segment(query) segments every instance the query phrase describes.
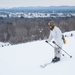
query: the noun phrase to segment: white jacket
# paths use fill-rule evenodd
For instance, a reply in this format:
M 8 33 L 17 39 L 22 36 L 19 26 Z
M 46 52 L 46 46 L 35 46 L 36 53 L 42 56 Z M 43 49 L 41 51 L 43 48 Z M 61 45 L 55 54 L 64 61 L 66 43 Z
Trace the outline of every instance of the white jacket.
M 61 48 L 63 44 L 62 35 L 62 33 L 60 29 L 59 28 L 55 26 L 53 30 L 50 30 L 50 34 L 48 39 L 47 40 L 49 43 L 52 39 L 53 37 L 54 39 L 54 40 L 58 46 L 59 45 Z M 56 45 L 55 47 L 57 47 Z

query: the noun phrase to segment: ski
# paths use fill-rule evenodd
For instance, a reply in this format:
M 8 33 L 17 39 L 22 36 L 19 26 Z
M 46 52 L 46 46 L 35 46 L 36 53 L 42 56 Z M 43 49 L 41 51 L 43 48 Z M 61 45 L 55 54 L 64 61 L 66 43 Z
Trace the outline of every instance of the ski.
M 41 68 L 44 68 L 53 63 L 56 63 L 60 61 L 52 62 L 51 60 L 51 62 L 43 64 L 44 65 L 40 65 Z
M 40 65 L 40 67 L 45 68 L 46 67 L 52 63 L 52 60 L 51 62 L 43 64 L 44 65 Z

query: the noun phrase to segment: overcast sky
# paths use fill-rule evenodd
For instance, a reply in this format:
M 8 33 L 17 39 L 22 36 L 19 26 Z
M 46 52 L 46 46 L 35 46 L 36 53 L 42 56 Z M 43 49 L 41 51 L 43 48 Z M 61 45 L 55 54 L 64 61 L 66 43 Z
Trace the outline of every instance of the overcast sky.
M 3 8 L 7 8 L 16 7 L 20 7 L 33 6 L 59 6 L 64 5 L 75 6 L 75 0 L 0 0 L 0 7 Z

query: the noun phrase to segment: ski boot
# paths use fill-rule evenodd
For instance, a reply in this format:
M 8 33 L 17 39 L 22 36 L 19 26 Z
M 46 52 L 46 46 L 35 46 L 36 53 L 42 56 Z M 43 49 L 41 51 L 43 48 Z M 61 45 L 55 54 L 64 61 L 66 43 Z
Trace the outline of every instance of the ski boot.
M 52 60 L 53 63 L 60 61 L 60 58 L 58 57 L 54 57 Z

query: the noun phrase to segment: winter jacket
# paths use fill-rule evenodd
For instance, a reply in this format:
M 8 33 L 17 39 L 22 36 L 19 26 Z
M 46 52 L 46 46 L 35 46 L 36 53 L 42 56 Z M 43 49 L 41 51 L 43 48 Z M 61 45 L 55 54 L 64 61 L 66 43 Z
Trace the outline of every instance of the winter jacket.
M 48 39 L 47 40 L 49 43 L 53 38 L 57 45 L 59 45 L 61 48 L 63 44 L 62 35 L 62 33 L 60 29 L 59 28 L 55 26 L 53 30 L 50 30 L 50 34 Z M 57 47 L 56 44 L 55 47 Z

